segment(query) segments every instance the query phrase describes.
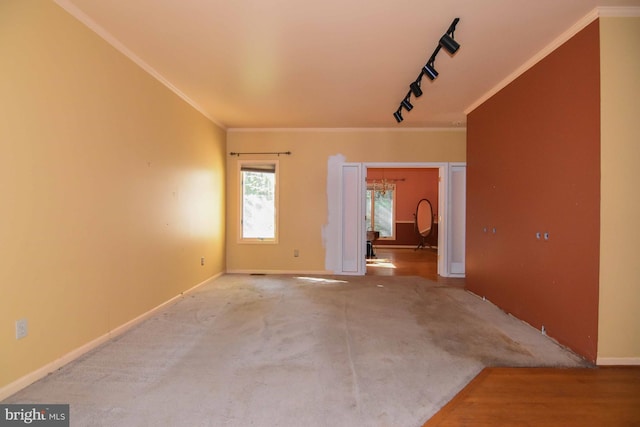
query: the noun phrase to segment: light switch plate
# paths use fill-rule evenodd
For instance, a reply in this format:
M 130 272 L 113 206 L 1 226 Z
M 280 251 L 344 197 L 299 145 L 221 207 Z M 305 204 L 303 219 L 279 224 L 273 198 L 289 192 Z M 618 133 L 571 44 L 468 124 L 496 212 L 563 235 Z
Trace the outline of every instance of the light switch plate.
M 26 337 L 28 333 L 28 324 L 27 319 L 23 319 L 16 320 L 15 325 L 16 335 L 16 339 L 21 339 Z

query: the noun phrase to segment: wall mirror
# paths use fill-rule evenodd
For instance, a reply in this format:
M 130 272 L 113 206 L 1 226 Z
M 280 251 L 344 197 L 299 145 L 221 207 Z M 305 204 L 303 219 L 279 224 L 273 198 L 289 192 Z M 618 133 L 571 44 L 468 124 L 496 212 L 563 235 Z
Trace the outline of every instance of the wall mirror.
M 417 234 L 419 235 L 420 241 L 417 248 L 425 247 L 426 238 L 430 236 L 433 230 L 434 220 L 433 209 L 429 200 L 425 199 L 421 199 L 417 204 L 416 211 L 414 215 L 415 219 L 415 229 Z

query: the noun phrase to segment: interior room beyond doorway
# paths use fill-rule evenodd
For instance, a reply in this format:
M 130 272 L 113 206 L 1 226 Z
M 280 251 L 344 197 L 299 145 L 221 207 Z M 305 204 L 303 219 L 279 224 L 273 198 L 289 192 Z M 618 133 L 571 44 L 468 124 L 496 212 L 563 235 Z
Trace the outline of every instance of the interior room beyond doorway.
M 438 276 L 437 271 L 437 258 L 438 256 L 436 248 L 423 248 L 419 249 L 407 248 L 393 248 L 381 246 L 374 247 L 375 257 L 367 258 L 366 275 L 371 276 L 416 276 L 423 277 L 444 285 L 465 288 L 465 278 L 455 278 Z
M 376 232 L 371 253 L 368 253 L 366 275 L 403 276 L 415 275 L 435 281 L 450 281 L 438 275 L 438 227 L 439 197 L 439 168 L 411 167 L 368 167 L 367 172 L 366 225 L 368 235 L 372 236 L 371 232 Z M 432 207 L 433 221 L 431 233 L 426 239 L 420 239 L 415 223 L 418 203 L 426 198 Z M 451 280 L 463 286 L 464 280 Z M 423 245 L 417 248 L 422 240 Z
M 429 201 L 433 209 L 434 223 L 437 230 L 439 206 L 439 168 L 389 168 L 367 167 L 367 186 L 365 214 L 367 231 L 376 231 L 379 235 L 374 243 L 378 246 L 389 245 L 397 247 L 408 246 L 416 247 L 420 240 L 415 228 L 416 209 L 419 202 L 425 198 Z M 437 233 L 435 230 L 428 245 L 437 246 Z

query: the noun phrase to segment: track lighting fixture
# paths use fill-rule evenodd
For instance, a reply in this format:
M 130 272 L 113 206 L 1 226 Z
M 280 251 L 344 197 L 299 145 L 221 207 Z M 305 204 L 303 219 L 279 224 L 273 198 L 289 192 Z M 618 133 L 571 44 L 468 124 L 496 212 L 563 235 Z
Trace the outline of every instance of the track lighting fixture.
M 460 46 L 454 39 L 454 34 L 456 25 L 459 21 L 459 18 L 455 18 L 447 31 L 441 38 L 439 42 L 439 46 L 443 47 L 452 55 L 456 53 Z
M 438 73 L 435 69 L 433 62 L 429 63 L 427 63 L 423 68 L 423 72 L 430 80 L 434 80 L 438 75 Z
M 419 80 L 412 82 L 410 85 L 410 89 L 413 94 L 416 98 L 421 96 L 423 92 L 422 91 L 420 85 L 421 84 L 420 80 Z
M 441 48 L 444 48 L 449 54 L 454 55 L 460 47 L 460 44 L 454 40 L 454 34 L 455 28 L 460 18 L 455 18 L 445 34 L 441 37 L 435 50 L 427 62 L 423 67 L 417 79 L 409 85 L 409 91 L 405 97 L 401 102 L 398 110 L 394 113 L 394 117 L 398 123 L 403 122 L 402 111 L 402 107 L 409 111 L 413 110 L 413 106 L 410 101 L 411 93 L 416 97 L 420 97 L 423 93 L 421 86 L 421 79 L 425 74 L 432 82 L 439 74 L 435 68 L 435 59 Z
M 446 34 L 441 37 L 440 42 L 440 46 L 444 47 L 450 54 L 454 55 L 459 48 L 461 46 L 453 39 L 452 35 L 450 35 Z

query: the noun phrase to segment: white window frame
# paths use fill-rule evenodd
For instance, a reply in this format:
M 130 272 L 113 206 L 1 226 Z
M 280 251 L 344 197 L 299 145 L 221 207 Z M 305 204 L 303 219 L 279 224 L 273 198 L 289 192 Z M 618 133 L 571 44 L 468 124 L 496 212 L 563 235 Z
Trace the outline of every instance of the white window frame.
M 278 244 L 279 228 L 279 189 L 280 185 L 279 174 L 279 160 L 241 160 L 237 162 L 238 172 L 238 196 L 239 204 L 238 239 L 238 243 L 253 244 Z M 256 166 L 265 165 L 274 165 L 275 171 L 275 192 L 274 196 L 275 200 L 274 225 L 275 229 L 273 238 L 247 238 L 243 237 L 243 220 L 244 188 L 242 172 L 243 167 L 250 166 L 252 165 Z
M 377 240 L 396 240 L 396 222 L 397 214 L 396 216 L 397 196 L 397 189 L 396 184 L 392 183 L 393 184 L 388 184 L 393 192 L 392 206 L 392 210 L 391 227 L 392 231 L 391 236 L 380 236 Z M 371 214 L 371 225 L 375 224 L 375 194 L 372 194 L 371 201 L 372 199 L 372 212 L 365 212 L 365 214 Z M 366 192 L 376 192 L 374 184 L 367 184 L 366 188 Z M 365 209 L 367 208 L 365 204 Z

